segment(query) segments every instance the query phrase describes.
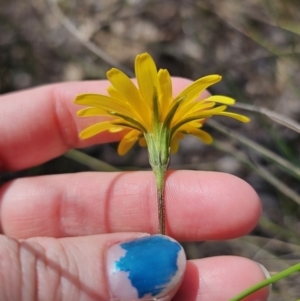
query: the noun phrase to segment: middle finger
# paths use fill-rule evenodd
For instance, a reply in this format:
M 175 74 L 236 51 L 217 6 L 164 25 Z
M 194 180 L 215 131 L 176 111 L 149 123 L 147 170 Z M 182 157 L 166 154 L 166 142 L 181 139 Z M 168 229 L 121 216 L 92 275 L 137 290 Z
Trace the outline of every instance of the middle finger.
M 62 237 L 117 232 L 141 231 L 155 234 L 158 226 L 155 181 L 152 172 L 134 172 L 101 173 L 91 172 L 18 179 L 6 184 L 0 188 L 0 222 L 3 232 L 8 235 L 19 238 L 26 238 L 36 236 L 43 236 Z M 165 197 L 166 207 L 166 226 L 167 234 L 178 240 L 230 239 L 247 233 L 256 225 L 260 212 L 260 204 L 256 193 L 246 182 L 232 175 L 213 172 L 191 171 L 170 171 L 167 176 Z

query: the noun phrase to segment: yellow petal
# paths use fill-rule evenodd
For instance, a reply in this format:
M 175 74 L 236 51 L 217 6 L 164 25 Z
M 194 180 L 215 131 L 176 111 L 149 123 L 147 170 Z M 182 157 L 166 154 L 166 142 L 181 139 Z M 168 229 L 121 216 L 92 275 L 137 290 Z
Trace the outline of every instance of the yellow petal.
M 87 106 L 96 107 L 102 108 L 102 101 L 104 98 L 104 102 L 109 102 L 108 98 L 110 97 L 98 94 L 90 93 L 84 93 L 86 94 L 81 94 L 77 95 L 74 101 L 75 104 Z
M 173 122 L 174 124 L 178 122 L 181 119 L 185 117 L 185 115 L 189 114 L 190 113 L 194 113 L 208 109 L 214 107 L 215 103 L 213 102 L 208 102 L 198 101 L 200 102 L 196 102 L 190 103 L 187 105 L 183 107 L 179 107 L 179 108 L 176 112 L 175 117 L 174 115 Z
M 130 115 L 132 114 L 130 108 L 128 105 L 110 97 L 98 94 L 82 94 L 77 96 L 74 102 L 74 103 L 87 106 L 99 108 L 103 110 L 111 111 L 115 111 L 121 114 L 126 115 Z
M 77 114 L 80 117 L 85 117 L 102 116 L 110 116 L 107 110 L 100 108 L 86 108 L 78 111 Z
M 140 137 L 140 132 L 136 130 L 132 130 L 123 137 L 118 146 L 118 154 L 121 155 L 125 155 L 133 146 Z
M 216 83 L 220 81 L 222 77 L 219 75 L 210 75 L 201 78 L 194 82 L 180 93 L 176 98 L 174 102 L 179 99 L 183 97 L 185 97 L 185 98 L 181 105 L 182 106 L 187 103 L 196 99 L 200 94 L 203 90 Z
M 195 129 L 188 134 L 190 134 L 194 136 L 202 141 L 207 144 L 211 144 L 213 141 L 213 139 L 211 135 L 205 131 L 204 131 L 200 129 Z
M 193 112 L 192 111 L 190 115 L 188 114 L 184 117 L 186 118 L 190 118 L 190 117 L 195 115 L 196 116 L 202 116 L 204 117 L 214 115 L 219 113 L 222 112 L 227 109 L 227 106 L 225 105 L 221 105 L 223 106 L 219 106 L 212 109 L 206 109 L 200 110 Z
M 168 112 L 169 106 L 172 100 L 172 85 L 171 78 L 169 72 L 165 69 L 160 69 L 158 73 L 158 79 L 160 87 L 160 92 L 159 99 L 162 119 L 164 119 Z
M 216 103 L 214 102 L 205 102 L 201 101 L 197 103 L 196 104 L 193 108 L 192 106 L 191 112 L 197 113 L 196 112 L 208 111 L 208 109 L 210 109 L 214 107 Z
M 235 103 L 235 99 L 225 96 L 219 95 L 214 95 L 209 97 L 203 100 L 206 101 L 204 102 L 210 101 L 218 103 L 220 103 L 228 105 L 233 105 Z
M 148 53 L 144 53 L 136 56 L 135 65 L 135 72 L 139 88 L 141 95 L 148 105 L 150 109 L 151 107 L 152 109 L 152 103 L 154 92 L 154 87 L 156 87 L 158 94 L 160 94 L 158 80 L 157 71 L 155 63 L 152 58 Z
M 126 74 L 125 74 L 121 71 L 115 68 L 111 68 L 107 73 L 107 77 L 108 79 L 119 94 L 123 95 L 123 96 L 128 102 L 134 106 L 142 106 L 142 100 L 141 98 L 138 90 L 134 84 Z
M 140 116 L 140 115 L 136 110 L 136 109 L 131 106 L 123 95 L 118 92 L 113 86 L 111 86 L 107 88 L 107 90 L 110 96 L 115 99 L 121 100 L 122 103 L 128 104 L 128 107 L 130 107 L 130 116 L 135 119 L 141 124 L 142 124 L 144 128 L 148 128 L 146 125 L 145 120 L 144 118 Z
M 250 121 L 250 118 L 246 117 L 246 116 L 235 113 L 229 112 L 222 112 L 214 114 L 215 115 L 226 116 L 237 120 L 242 122 L 246 123 Z
M 190 113 L 185 115 L 184 118 L 178 120 L 176 123 L 172 121 L 171 127 L 176 127 L 178 123 L 179 124 L 181 123 L 185 124 L 184 120 L 185 121 L 186 119 L 186 122 L 192 121 L 194 119 L 198 119 L 207 118 L 218 114 L 223 113 L 224 109 L 225 111 L 227 107 L 228 106 L 222 105 L 209 110 L 205 110 L 193 112 Z
M 126 103 L 128 102 L 126 98 L 120 93 L 112 86 L 109 86 L 107 89 L 107 91 L 110 96 L 111 97 L 115 99 L 121 100 L 121 101 Z
M 188 125 L 192 126 L 196 128 L 198 128 L 202 127 L 204 122 L 205 122 L 206 119 L 204 118 L 202 119 L 196 120 L 186 123 Z
M 111 133 L 117 133 L 124 130 L 124 128 L 120 126 L 116 126 L 109 129 L 110 134 Z
M 139 139 L 139 145 L 142 147 L 147 147 L 147 143 L 144 137 L 143 137 Z
M 171 141 L 171 147 L 170 145 L 171 150 L 171 154 L 173 154 L 177 152 L 179 148 L 179 140 L 184 138 L 184 134 L 180 133 L 182 132 L 177 132 L 173 137 Z
M 79 137 L 82 139 L 87 139 L 100 133 L 110 129 L 110 128 L 114 126 L 110 121 L 106 121 L 104 122 L 98 123 L 91 126 L 87 128 L 80 132 Z
M 180 132 L 178 132 L 174 135 L 178 137 L 178 139 L 184 139 L 184 134 Z
M 213 139 L 210 134 L 198 128 L 196 128 L 187 124 L 186 124 L 181 127 L 180 127 L 179 131 L 181 131 L 188 134 L 192 135 L 196 137 L 202 141 L 207 144 L 211 144 L 213 140 Z
M 175 137 L 174 137 L 171 142 L 171 144 L 170 148 L 171 154 L 173 154 L 177 152 L 179 148 L 179 139 Z
M 151 117 L 150 107 L 147 105 L 145 106 L 146 103 L 140 95 L 140 93 L 136 87 L 126 74 L 117 69 L 113 68 L 107 72 L 107 77 L 118 93 L 123 95 L 123 96 L 136 112 L 144 122 L 146 128 L 151 128 Z
M 172 83 L 170 75 L 167 69 L 160 69 L 158 73 L 158 79 L 160 88 L 159 91 L 160 92 L 168 96 L 169 100 L 173 99 L 172 98 Z

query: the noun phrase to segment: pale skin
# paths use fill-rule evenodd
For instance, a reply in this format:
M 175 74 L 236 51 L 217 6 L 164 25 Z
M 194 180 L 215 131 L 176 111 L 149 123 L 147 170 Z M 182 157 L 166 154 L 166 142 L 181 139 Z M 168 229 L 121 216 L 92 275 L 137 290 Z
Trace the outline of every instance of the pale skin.
M 105 273 L 105 254 L 107 247 L 121 241 L 134 239 L 157 231 L 157 211 L 155 182 L 152 172 L 111 173 L 91 172 L 16 179 L 0 186 L 0 223 L 2 235 L 0 235 L 0 300 L 102 300 L 110 300 Z M 118 140 L 121 136 L 105 133 L 84 141 L 78 139 L 78 131 L 91 124 L 91 119 L 77 119 L 75 112 L 80 108 L 72 103 L 77 94 L 89 92 L 106 94 L 107 81 L 93 81 L 50 85 L 0 96 L 0 171 L 15 171 L 37 165 L 63 154 L 68 150 Z M 228 174 L 196 171 L 170 171 L 166 181 L 166 234 L 179 241 L 195 241 L 229 239 L 247 234 L 257 223 L 261 210 L 259 199 L 254 190 L 243 180 Z M 249 286 L 264 279 L 264 275 L 256 263 L 244 258 L 231 256 L 192 260 L 188 262 L 183 282 L 178 292 L 172 300 L 181 301 L 225 301 Z M 191 82 L 184 79 L 173 78 L 174 96 Z M 264 289 L 245 300 L 266 300 L 268 292 Z

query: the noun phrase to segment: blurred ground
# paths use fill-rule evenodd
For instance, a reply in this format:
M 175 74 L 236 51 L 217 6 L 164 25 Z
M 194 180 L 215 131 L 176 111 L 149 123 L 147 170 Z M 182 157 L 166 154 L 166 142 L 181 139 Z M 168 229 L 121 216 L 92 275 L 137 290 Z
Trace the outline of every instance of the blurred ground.
M 228 95 L 241 102 L 268 108 L 300 122 L 299 82 L 300 42 L 300 8 L 297 0 L 195 1 L 180 0 L 176 1 L 115 0 L 61 1 L 50 0 L 10 1 L 0 0 L 0 94 L 54 82 L 105 78 L 106 71 L 114 65 L 130 74 L 136 54 L 146 51 L 152 54 L 159 68 L 167 68 L 172 75 L 195 79 L 208 74 L 217 73 L 223 76 L 222 82 L 212 88 L 210 92 Z M 299 197 L 300 190 L 299 177 L 290 172 L 285 173 L 278 168 L 277 164 L 214 130 L 210 129 L 219 144 L 207 146 L 192 138 L 185 138 L 178 153 L 172 157 L 171 168 L 182 168 L 224 171 L 240 176 L 250 183 L 260 195 L 264 209 L 262 221 L 253 232 L 248 244 L 237 242 L 190 244 L 186 246 L 189 257 L 197 257 L 221 254 L 234 254 L 246 256 L 262 262 L 271 269 L 277 270 L 290 264 L 283 255 L 292 254 L 288 259 L 300 258 L 299 246 L 299 205 L 273 183 L 249 169 L 249 163 L 265 168 Z M 246 126 L 233 121 L 221 120 L 223 124 L 274 152 L 299 169 L 300 147 L 299 134 L 254 113 L 247 113 L 254 120 Z M 147 153 L 145 149 L 136 148 L 123 158 L 115 153 L 116 144 L 109 144 L 85 149 L 86 153 L 120 168 L 148 168 Z M 42 174 L 74 172 L 88 170 L 87 166 L 64 156 L 45 164 L 19 173 L 5 173 L 4 180 L 19 176 Z M 280 282 L 275 285 L 272 300 L 294 300 L 300 295 L 299 278 Z M 246 159 L 243 163 L 235 157 L 238 150 Z M 280 241 L 280 246 L 273 247 L 274 242 Z M 254 236 L 260 236 L 259 243 Z

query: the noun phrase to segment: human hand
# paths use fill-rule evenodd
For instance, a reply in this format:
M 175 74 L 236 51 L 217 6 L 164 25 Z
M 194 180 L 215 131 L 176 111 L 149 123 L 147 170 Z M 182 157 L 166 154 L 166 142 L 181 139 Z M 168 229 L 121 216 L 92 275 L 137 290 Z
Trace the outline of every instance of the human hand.
M 0 187 L 0 223 L 3 235 L 0 236 L 0 300 L 18 301 L 27 300 L 111 300 L 107 272 L 107 254 L 113 245 L 145 237 L 147 233 L 154 234 L 157 228 L 156 186 L 152 172 L 137 172 L 99 173 L 91 172 L 16 179 Z M 89 124 L 89 120 L 75 118 L 78 107 L 72 103 L 77 94 L 91 92 L 104 94 L 108 85 L 107 81 L 56 84 L 6 95 L 0 97 L 0 170 L 19 170 L 42 163 L 62 154 L 71 148 L 78 148 L 118 140 L 120 134 L 103 133 L 88 140 L 80 141 L 77 132 Z M 166 208 L 167 234 L 177 240 L 186 241 L 230 239 L 248 233 L 256 224 L 261 210 L 259 199 L 251 187 L 239 178 L 227 174 L 196 171 L 170 171 L 166 183 Z M 188 261 L 182 284 L 172 300 L 179 301 L 224 301 L 265 277 L 258 264 L 245 258 L 230 256 L 222 256 Z M 250 296 L 245 300 L 266 300 L 268 293 L 266 288 Z M 174 94 L 190 83 L 183 79 L 174 79 Z M 174 286 L 164 300 L 168 300 L 178 287 Z M 123 281 L 123 292 L 129 289 Z M 142 262 L 136 261 L 136 268 Z

